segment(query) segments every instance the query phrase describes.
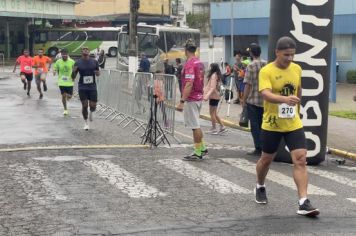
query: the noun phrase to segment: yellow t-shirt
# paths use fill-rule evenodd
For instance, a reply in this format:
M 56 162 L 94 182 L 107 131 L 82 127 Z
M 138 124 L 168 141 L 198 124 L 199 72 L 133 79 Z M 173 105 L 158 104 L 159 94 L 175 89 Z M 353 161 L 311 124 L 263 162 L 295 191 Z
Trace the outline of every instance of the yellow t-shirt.
M 301 86 L 301 78 L 302 70 L 300 66 L 292 62 L 287 69 L 282 69 L 278 68 L 273 62 L 268 64 L 260 70 L 259 75 L 259 90 L 260 92 L 265 89 L 271 89 L 272 93 L 279 95 L 286 96 L 293 95 L 297 96 L 298 90 Z M 264 111 L 263 118 L 262 129 L 270 131 L 285 132 L 292 131 L 303 127 L 299 114 L 299 107 L 298 104 L 295 108 L 295 114 L 293 118 L 281 118 L 281 109 L 280 104 L 272 103 L 264 101 Z

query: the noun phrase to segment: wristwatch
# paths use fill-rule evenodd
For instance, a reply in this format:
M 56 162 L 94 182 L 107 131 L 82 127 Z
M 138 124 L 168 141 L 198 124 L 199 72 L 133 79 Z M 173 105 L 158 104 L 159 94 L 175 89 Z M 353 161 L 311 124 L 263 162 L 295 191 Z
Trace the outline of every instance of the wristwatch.
M 181 98 L 180 103 L 185 103 L 185 100 L 182 100 Z

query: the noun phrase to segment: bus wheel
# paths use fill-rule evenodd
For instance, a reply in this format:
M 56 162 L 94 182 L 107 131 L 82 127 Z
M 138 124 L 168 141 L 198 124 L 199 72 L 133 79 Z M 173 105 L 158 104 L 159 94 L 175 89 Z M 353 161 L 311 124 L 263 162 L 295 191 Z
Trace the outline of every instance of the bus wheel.
M 109 47 L 108 54 L 110 57 L 116 57 L 117 55 L 117 48 L 113 47 L 111 47 L 110 49 Z
M 52 57 L 55 57 L 56 56 L 58 52 L 58 48 L 52 47 L 48 49 L 48 55 Z

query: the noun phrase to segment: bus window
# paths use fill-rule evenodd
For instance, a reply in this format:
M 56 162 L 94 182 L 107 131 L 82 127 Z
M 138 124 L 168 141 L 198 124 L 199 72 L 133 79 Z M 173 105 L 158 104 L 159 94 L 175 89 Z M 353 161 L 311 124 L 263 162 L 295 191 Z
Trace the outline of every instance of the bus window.
M 63 31 L 59 32 L 59 40 L 62 41 L 73 41 L 74 37 L 73 39 L 73 35 L 71 31 L 67 32 L 69 31 L 64 31 L 62 32 Z
M 127 33 L 122 33 L 121 35 L 120 33 L 119 40 L 119 49 L 118 47 L 119 52 L 121 55 L 122 56 L 128 56 L 129 42 L 129 35 L 125 34 Z
M 175 44 L 175 40 L 172 32 L 166 32 L 166 37 L 167 47 L 167 51 L 170 51 L 171 49 Z
M 43 43 L 47 42 L 47 33 L 45 32 L 36 32 L 35 35 L 35 43 Z
M 55 31 L 49 31 L 48 34 L 48 39 L 46 40 L 51 41 L 55 41 L 59 40 L 59 32 Z
M 158 48 L 164 52 L 166 52 L 164 38 L 164 34 L 165 33 L 161 32 L 160 31 L 159 36 L 157 43 Z
M 91 41 L 95 41 L 99 40 L 100 36 L 100 32 L 98 31 L 87 31 L 88 39 L 86 40 Z

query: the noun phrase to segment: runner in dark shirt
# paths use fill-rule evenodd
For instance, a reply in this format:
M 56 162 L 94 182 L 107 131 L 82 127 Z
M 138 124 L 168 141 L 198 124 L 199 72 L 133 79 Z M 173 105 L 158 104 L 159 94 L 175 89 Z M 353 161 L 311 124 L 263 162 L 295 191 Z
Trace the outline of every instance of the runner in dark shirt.
M 82 58 L 76 61 L 73 71 L 72 78 L 75 79 L 79 71 L 79 75 L 78 90 L 80 99 L 82 103 L 82 114 L 85 122 L 84 129 L 87 130 L 89 129 L 88 118 L 89 117 L 89 121 L 93 121 L 93 113 L 96 110 L 97 96 L 96 78 L 100 75 L 99 66 L 98 62 L 95 60 L 90 58 L 90 50 L 86 47 L 82 47 Z M 89 116 L 88 115 L 88 106 L 90 109 Z

